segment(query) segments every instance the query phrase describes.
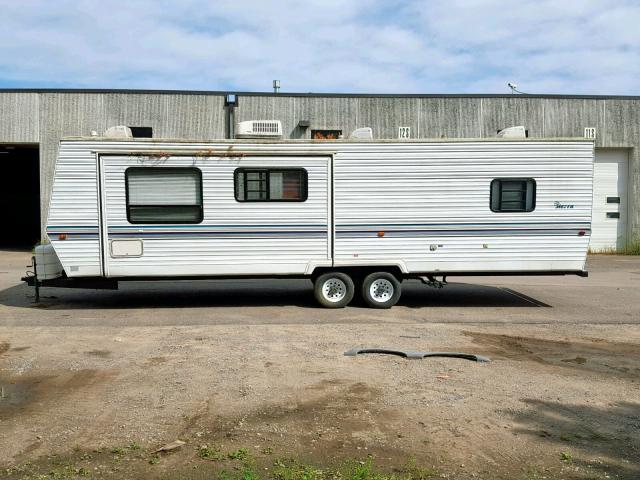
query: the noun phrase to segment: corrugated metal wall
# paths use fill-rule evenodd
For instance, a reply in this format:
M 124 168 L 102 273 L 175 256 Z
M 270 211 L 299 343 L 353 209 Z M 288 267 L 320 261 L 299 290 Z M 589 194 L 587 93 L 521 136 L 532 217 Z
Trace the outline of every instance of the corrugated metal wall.
M 640 102 L 638 98 L 567 98 L 511 96 L 437 96 L 411 97 L 327 95 L 239 94 L 234 121 L 258 119 L 278 119 L 282 121 L 285 138 L 309 138 L 311 129 L 340 129 L 346 135 L 358 127 L 372 127 L 375 138 L 397 138 L 399 126 L 411 127 L 411 138 L 473 138 L 494 136 L 497 130 L 508 126 L 525 125 L 531 137 L 582 137 L 585 127 L 597 127 L 597 148 L 630 148 L 629 189 L 629 229 L 631 235 L 640 235 Z M 40 143 L 42 215 L 46 216 L 59 138 L 70 135 L 88 135 L 92 129 L 101 132 L 113 125 L 153 127 L 154 137 L 206 139 L 219 139 L 225 136 L 224 93 L 134 92 L 90 92 L 0 91 L 0 143 Z M 308 120 L 311 126 L 307 129 L 298 127 L 300 120 Z
M 39 124 L 38 120 L 39 104 L 39 94 L 35 93 L 8 93 L 0 92 L 0 142 L 11 143 L 39 143 Z

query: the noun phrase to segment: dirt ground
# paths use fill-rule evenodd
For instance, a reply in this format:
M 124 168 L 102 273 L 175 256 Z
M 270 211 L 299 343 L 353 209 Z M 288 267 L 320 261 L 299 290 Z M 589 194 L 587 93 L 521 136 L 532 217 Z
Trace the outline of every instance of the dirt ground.
M 128 284 L 120 292 L 45 289 L 40 303 L 34 304 L 32 290 L 19 283 L 29 256 L 26 252 L 0 252 L 0 478 L 68 478 L 83 476 L 106 478 L 209 478 L 222 468 L 234 470 L 239 457 L 248 456 L 265 477 L 285 458 L 322 466 L 370 458 L 382 471 L 403 473 L 409 464 L 425 467 L 420 477 L 467 479 L 640 479 L 640 257 L 595 256 L 589 259 L 590 277 L 510 277 L 462 278 L 440 291 L 416 283 L 406 282 L 401 303 L 389 311 L 374 311 L 357 305 L 338 311 L 316 308 L 309 281 L 266 281 Z M 460 359 L 437 358 L 414 360 L 382 355 L 343 356 L 345 351 L 355 346 L 384 347 L 430 351 L 459 351 L 489 356 L 488 365 Z M 151 453 L 162 445 L 178 439 L 187 443 L 169 453 Z

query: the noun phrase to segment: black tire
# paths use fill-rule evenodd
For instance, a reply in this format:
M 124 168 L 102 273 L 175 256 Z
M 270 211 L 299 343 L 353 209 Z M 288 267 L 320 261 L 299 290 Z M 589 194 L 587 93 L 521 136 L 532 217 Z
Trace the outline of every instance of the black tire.
M 401 295 L 401 286 L 400 282 L 393 274 L 386 272 L 375 272 L 368 275 L 363 281 L 361 291 L 362 297 L 367 305 L 372 308 L 385 309 L 390 308 L 397 303 Z
M 314 283 L 314 294 L 316 299 L 323 307 L 330 308 L 342 308 L 348 305 L 353 298 L 355 291 L 353 280 L 347 274 L 340 272 L 328 272 L 317 277 Z

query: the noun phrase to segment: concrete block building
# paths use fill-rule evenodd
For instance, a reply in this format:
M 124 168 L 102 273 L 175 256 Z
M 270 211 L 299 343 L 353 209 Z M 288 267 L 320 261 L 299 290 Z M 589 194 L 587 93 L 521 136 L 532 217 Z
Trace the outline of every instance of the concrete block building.
M 231 138 L 235 123 L 247 120 L 281 120 L 283 137 L 292 139 L 348 137 L 355 128 L 370 127 L 376 139 L 482 138 L 494 137 L 500 129 L 523 124 L 532 138 L 569 137 L 594 137 L 596 148 L 594 174 L 593 245 L 599 248 L 620 248 L 640 236 L 640 97 L 620 96 L 522 95 L 393 95 L 264 93 L 247 92 L 14 89 L 1 89 L 0 95 L 0 206 L 7 219 L 0 239 L 0 247 L 28 247 L 40 240 L 47 211 L 59 140 L 65 136 L 89 135 L 92 130 L 102 134 L 109 126 L 124 125 L 131 127 L 135 136 L 205 140 Z

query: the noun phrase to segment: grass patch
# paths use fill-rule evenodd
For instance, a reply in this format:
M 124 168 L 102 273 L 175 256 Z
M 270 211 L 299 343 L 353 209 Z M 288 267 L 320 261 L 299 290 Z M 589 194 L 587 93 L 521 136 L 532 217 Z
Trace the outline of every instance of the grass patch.
M 242 448 L 238 449 L 238 450 L 228 453 L 228 458 L 234 460 L 244 461 L 248 459 L 249 457 L 249 453 L 248 449 Z
M 142 449 L 141 445 L 136 442 L 132 442 L 125 446 L 115 446 L 108 450 L 110 453 L 120 457 L 127 455 L 132 452 L 137 451 Z M 98 454 L 103 453 L 103 449 L 98 449 L 93 451 Z M 87 458 L 91 458 L 90 456 Z
M 215 447 L 210 447 L 207 445 L 203 445 L 198 448 L 198 456 L 203 459 L 218 461 L 222 460 L 224 457 L 219 448 Z
M 426 467 L 418 465 L 416 459 L 410 459 L 404 472 L 407 477 L 412 480 L 425 480 L 439 475 L 440 473 L 437 469 L 431 468 Z
M 539 480 L 542 478 L 542 474 L 540 470 L 537 466 L 533 465 L 529 465 L 531 466 L 528 466 L 526 476 L 527 474 L 527 480 Z
M 320 480 L 324 478 L 323 471 L 312 466 L 303 464 L 293 460 L 286 461 L 278 460 L 275 464 L 275 468 L 272 472 L 272 476 L 277 480 Z
M 417 465 L 414 459 L 409 461 L 408 465 L 397 474 L 391 474 L 378 471 L 375 467 L 372 459 L 368 458 L 364 460 L 348 460 L 337 468 L 320 468 L 293 460 L 277 460 L 271 474 L 271 478 L 278 480 L 391 480 L 427 480 L 440 474 L 434 469 Z
M 219 447 L 203 445 L 195 449 L 199 458 L 212 461 L 194 463 L 193 450 L 188 458 L 174 457 L 171 467 L 171 476 L 166 476 L 168 466 L 163 466 L 163 454 L 132 454 L 137 450 L 143 450 L 139 445 L 130 444 L 125 447 L 119 446 L 101 449 L 88 454 L 78 448 L 68 457 L 53 454 L 30 462 L 0 470 L 0 477 L 15 480 L 78 480 L 83 477 L 111 479 L 130 478 L 146 478 L 159 475 L 163 478 L 203 478 L 223 480 L 429 480 L 441 474 L 437 470 L 419 465 L 411 458 L 406 464 L 393 466 L 383 462 L 375 466 L 373 456 L 362 459 L 350 459 L 338 464 L 320 464 L 308 463 L 295 458 L 276 459 L 262 455 L 254 459 L 250 448 L 241 448 L 227 453 Z M 193 470 L 200 470 L 197 474 Z
M 78 477 L 85 477 L 89 475 L 89 469 L 84 467 L 79 467 L 69 460 L 60 457 L 55 454 L 47 458 L 48 464 L 44 469 L 39 467 L 31 462 L 26 462 L 22 465 L 6 469 L 4 473 L 10 478 L 16 476 L 22 480 L 60 479 L 60 480 L 77 478 Z
M 233 472 L 231 473 L 223 469 L 218 475 L 218 480 L 261 480 L 261 478 L 254 468 L 250 466 L 246 466 L 238 472 Z
M 589 254 L 608 255 L 640 255 L 640 237 L 638 237 L 629 241 L 625 247 L 619 249 L 617 248 L 607 248 L 596 250 L 589 248 Z
M 572 454 L 569 452 L 564 451 L 560 453 L 560 460 L 566 463 L 571 463 L 573 460 Z

